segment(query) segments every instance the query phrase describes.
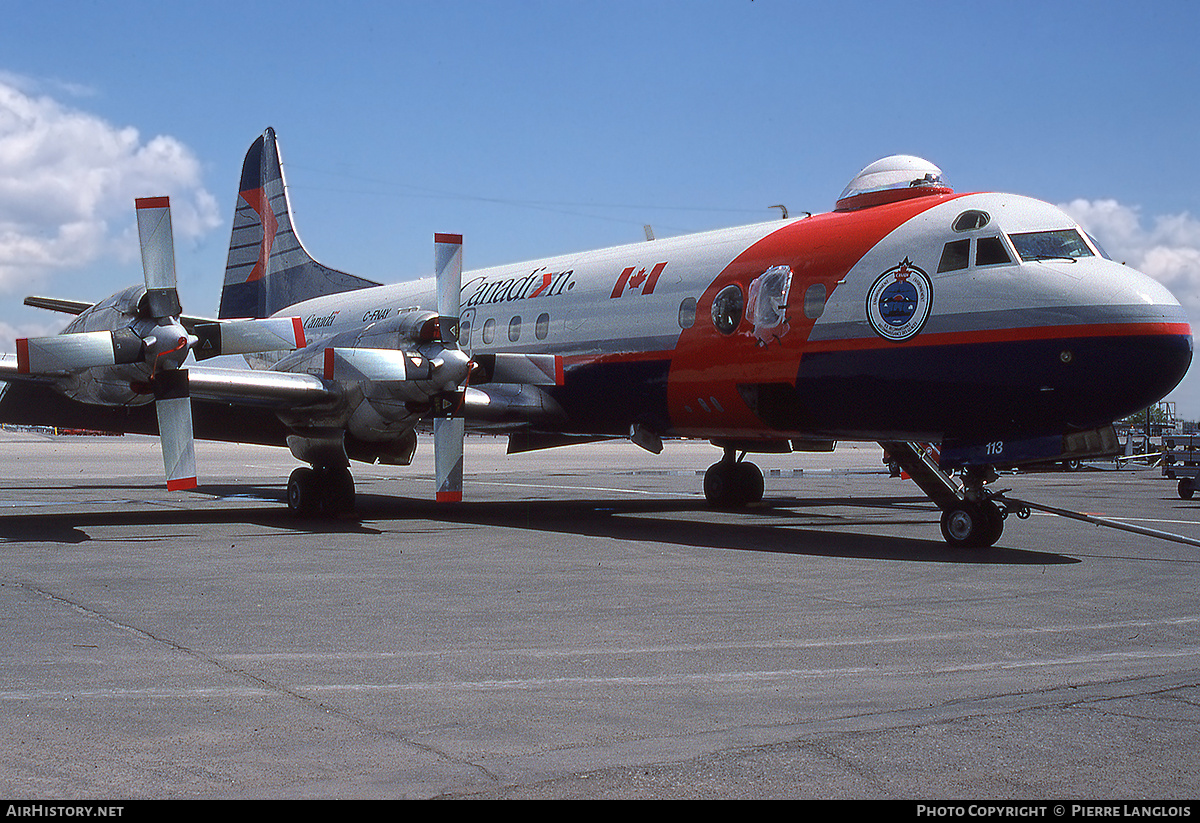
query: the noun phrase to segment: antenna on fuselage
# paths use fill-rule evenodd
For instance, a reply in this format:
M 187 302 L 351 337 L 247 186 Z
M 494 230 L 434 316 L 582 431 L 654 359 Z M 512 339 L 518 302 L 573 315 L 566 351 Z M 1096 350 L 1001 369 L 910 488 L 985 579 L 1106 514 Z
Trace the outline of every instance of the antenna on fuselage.
M 776 208 L 781 210 L 781 219 L 788 219 L 789 215 L 788 210 L 786 206 L 782 204 L 778 204 L 769 207 L 774 209 Z

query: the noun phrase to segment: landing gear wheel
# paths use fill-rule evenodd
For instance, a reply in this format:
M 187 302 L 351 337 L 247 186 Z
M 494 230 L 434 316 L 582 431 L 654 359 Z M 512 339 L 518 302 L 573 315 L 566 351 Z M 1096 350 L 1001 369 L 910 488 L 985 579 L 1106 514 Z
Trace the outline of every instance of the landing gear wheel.
M 291 473 L 287 486 L 287 503 L 289 508 L 294 514 L 306 516 L 315 513 L 319 506 L 319 483 L 316 471 L 308 467 L 301 467 L 296 469 Z
M 941 518 L 941 528 L 944 539 L 952 546 L 963 548 L 990 547 L 998 541 L 1003 531 L 1003 516 L 999 508 L 993 503 L 989 501 L 981 504 L 960 503 L 944 511 Z
M 733 485 L 733 474 L 730 463 L 721 462 L 713 464 L 705 473 L 703 484 L 703 488 L 706 500 L 711 505 L 717 507 L 725 507 L 731 505 Z
M 761 501 L 764 493 L 764 479 L 761 471 L 754 463 L 727 461 L 722 461 L 711 465 L 704 475 L 704 491 L 707 502 L 714 507 L 725 508 L 739 508 L 749 504 Z
M 1192 499 L 1194 495 L 1196 485 L 1194 479 L 1185 477 L 1179 480 L 1177 489 L 1178 495 L 1181 499 Z
M 736 466 L 735 476 L 741 505 L 745 505 L 760 502 L 763 498 L 765 487 L 763 473 L 755 463 L 739 462 Z
M 289 509 L 295 514 L 301 516 L 311 516 L 320 513 L 330 517 L 337 517 L 354 511 L 355 491 L 353 479 L 349 469 L 342 467 L 321 467 L 317 468 L 299 467 L 292 472 L 287 485 L 287 501 Z
M 352 475 L 349 469 L 343 467 L 322 469 L 319 473 L 321 478 L 320 505 L 322 512 L 327 516 L 336 517 L 353 512 L 355 500 L 355 489 Z

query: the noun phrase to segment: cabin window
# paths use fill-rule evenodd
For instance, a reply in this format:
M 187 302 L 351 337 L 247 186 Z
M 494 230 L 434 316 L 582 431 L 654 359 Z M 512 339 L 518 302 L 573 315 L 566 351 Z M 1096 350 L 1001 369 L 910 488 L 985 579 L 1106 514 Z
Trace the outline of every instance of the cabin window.
M 960 270 L 967 268 L 969 261 L 970 240 L 964 239 L 950 242 L 945 245 L 937 271 L 942 273 Z
M 827 289 L 825 285 L 821 283 L 814 283 L 807 288 L 804 295 L 804 314 L 806 318 L 816 320 L 822 315 L 826 303 L 827 295 Z
M 537 318 L 535 322 L 535 335 L 538 340 L 545 340 L 548 335 L 550 322 L 550 315 L 547 313 L 542 313 Z
M 1049 259 L 1058 259 L 1073 260 L 1094 255 L 1077 231 L 1073 229 L 1016 234 L 1009 235 L 1018 254 L 1024 262 Z
M 697 300 L 693 297 L 687 297 L 681 303 L 679 309 L 678 322 L 681 329 L 689 329 L 694 325 L 695 321 L 697 305 Z
M 459 343 L 464 346 L 469 347 L 472 328 L 471 319 L 463 317 L 460 322 L 459 337 Z
M 1000 237 L 987 237 L 978 239 L 976 251 L 976 266 L 1007 264 L 1013 262 Z
M 520 336 L 522 323 L 522 318 L 519 316 L 514 316 L 510 321 L 508 328 L 508 338 L 510 342 L 517 342 Z
M 985 212 L 977 210 L 969 210 L 960 214 L 955 220 L 952 225 L 953 230 L 957 232 L 971 231 L 983 228 L 990 222 L 990 216 Z
M 490 345 L 494 342 L 495 338 L 496 322 L 494 318 L 488 318 L 484 324 L 482 334 L 483 343 L 486 345 Z
M 719 332 L 728 335 L 733 333 L 741 323 L 744 307 L 744 297 L 740 286 L 734 284 L 726 287 L 717 294 L 713 301 L 711 314 L 713 323 Z

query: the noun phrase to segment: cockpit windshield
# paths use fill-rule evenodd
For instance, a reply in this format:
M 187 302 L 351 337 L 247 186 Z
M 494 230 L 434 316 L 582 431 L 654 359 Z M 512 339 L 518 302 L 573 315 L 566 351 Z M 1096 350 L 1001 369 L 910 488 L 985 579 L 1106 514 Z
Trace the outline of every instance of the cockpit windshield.
M 1008 235 L 1023 262 L 1052 259 L 1074 260 L 1080 258 L 1094 256 L 1094 253 L 1075 229 L 1014 234 Z

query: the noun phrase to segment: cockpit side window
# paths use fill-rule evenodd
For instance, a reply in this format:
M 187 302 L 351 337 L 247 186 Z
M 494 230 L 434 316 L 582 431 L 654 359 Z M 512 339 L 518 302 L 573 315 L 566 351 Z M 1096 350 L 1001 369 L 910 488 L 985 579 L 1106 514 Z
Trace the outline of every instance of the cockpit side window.
M 1095 255 L 1075 229 L 1013 234 L 1009 237 L 1023 262 L 1051 259 L 1073 260 Z
M 938 273 L 942 273 L 966 269 L 969 263 L 969 255 L 970 239 L 964 239 L 949 242 L 945 246 L 937 269 Z
M 1112 258 L 1100 244 L 1092 234 L 1084 232 L 1090 243 L 1103 258 L 1111 260 Z
M 999 236 L 978 238 L 976 252 L 976 265 L 981 266 L 1007 264 L 1013 261 Z

